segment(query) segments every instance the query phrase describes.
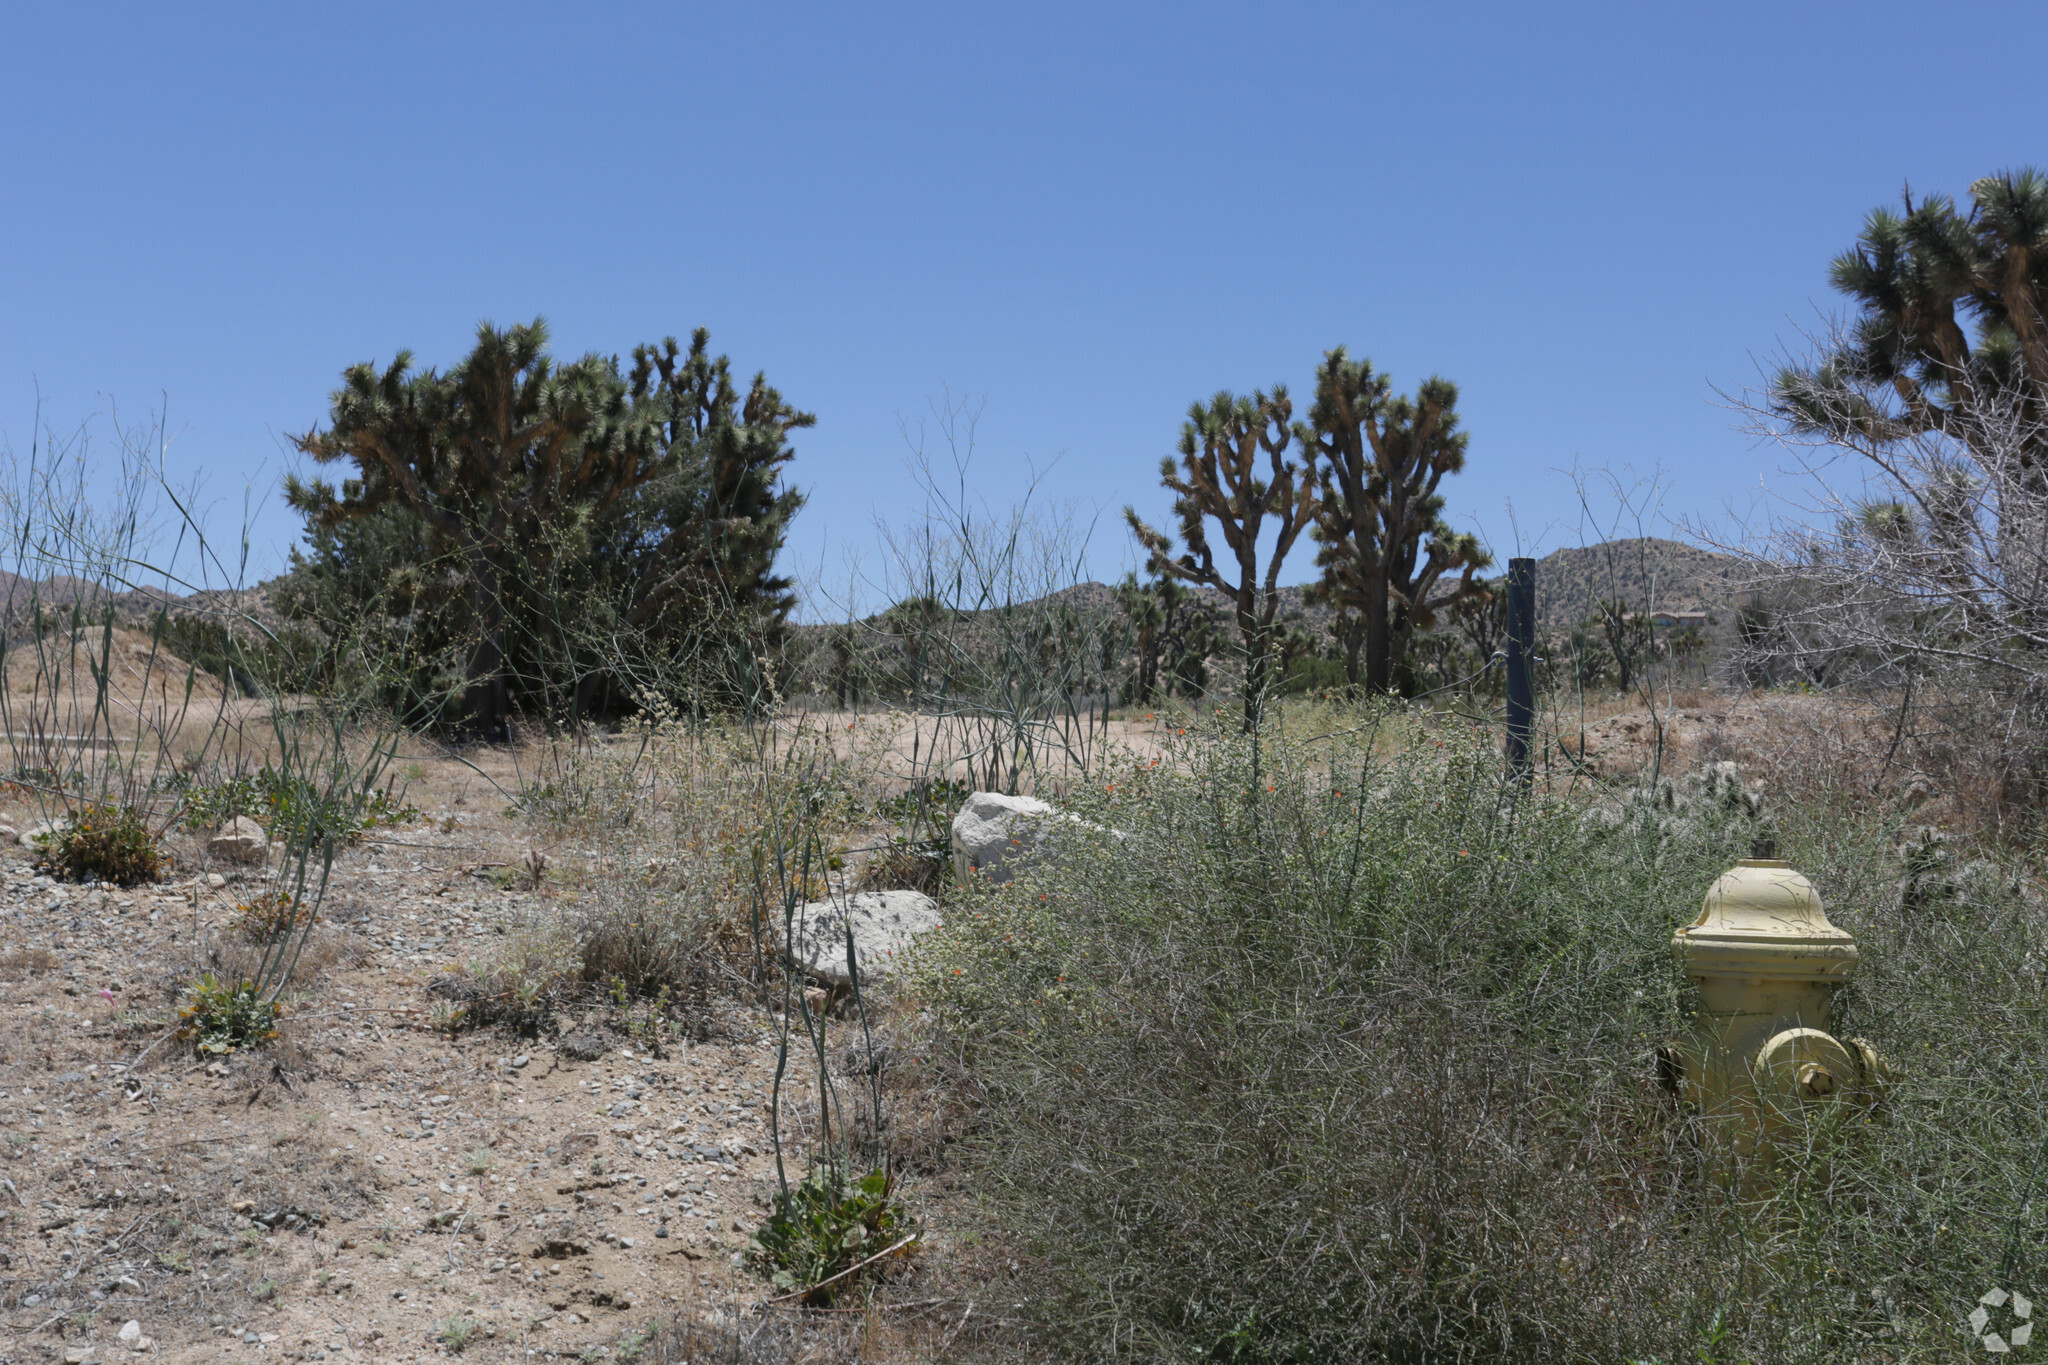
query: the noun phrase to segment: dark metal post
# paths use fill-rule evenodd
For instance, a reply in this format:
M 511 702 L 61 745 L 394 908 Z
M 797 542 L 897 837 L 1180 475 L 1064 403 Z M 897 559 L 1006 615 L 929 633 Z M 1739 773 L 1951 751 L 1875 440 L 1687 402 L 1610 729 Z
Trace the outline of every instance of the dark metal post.
M 1507 647 L 1506 696 L 1506 753 L 1511 772 L 1519 781 L 1529 778 L 1532 764 L 1531 744 L 1534 713 L 1533 678 L 1535 615 L 1535 561 L 1531 558 L 1511 558 L 1509 562 L 1505 616 Z

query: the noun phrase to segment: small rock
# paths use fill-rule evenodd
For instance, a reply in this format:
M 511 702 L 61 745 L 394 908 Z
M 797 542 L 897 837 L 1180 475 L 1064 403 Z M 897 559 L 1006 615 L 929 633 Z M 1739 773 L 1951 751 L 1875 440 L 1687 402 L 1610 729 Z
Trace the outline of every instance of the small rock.
M 54 822 L 39 822 L 20 832 L 16 839 L 22 848 L 34 850 L 38 847 L 37 840 L 45 836 L 58 832 L 61 826 Z
M 561 1040 L 560 1049 L 562 1054 L 576 1061 L 595 1061 L 603 1055 L 606 1049 L 605 1041 L 601 1035 L 586 1032 L 567 1035 Z
M 142 1331 L 139 1321 L 131 1319 L 122 1325 L 117 1334 L 119 1340 L 125 1346 L 134 1349 L 138 1340 L 142 1338 Z
M 142 1293 L 142 1286 L 137 1279 L 129 1275 L 123 1275 L 116 1280 L 115 1289 L 130 1293 Z
M 225 877 L 217 873 L 209 873 L 205 880 L 208 887 L 215 890 L 223 889 L 227 884 Z
M 89 1346 L 80 1346 L 66 1349 L 63 1358 L 65 1365 L 95 1365 L 96 1357 L 94 1350 Z
M 522 1069 L 529 1065 L 530 1061 L 530 1056 L 524 1054 L 513 1057 L 511 1064 L 514 1069 Z
M 10 823 L 0 821 L 0 842 L 9 841 L 17 841 L 19 837 L 19 831 Z
M 665 1226 L 658 1227 L 654 1235 L 658 1238 L 665 1239 L 670 1236 L 669 1229 Z
M 269 844 L 267 832 L 261 824 L 247 816 L 236 816 L 207 842 L 210 854 L 239 863 L 254 864 L 263 862 L 268 854 Z
M 917 937 L 943 922 L 937 901 L 917 891 L 898 890 L 855 894 L 839 899 L 806 903 L 795 910 L 793 955 L 811 975 L 836 985 L 851 985 L 847 959 L 847 939 L 850 928 L 855 956 L 863 974 L 885 975 L 897 964 Z
M 622 1100 L 611 1107 L 608 1112 L 609 1116 L 616 1118 L 623 1117 L 631 1113 L 635 1104 L 629 1100 Z

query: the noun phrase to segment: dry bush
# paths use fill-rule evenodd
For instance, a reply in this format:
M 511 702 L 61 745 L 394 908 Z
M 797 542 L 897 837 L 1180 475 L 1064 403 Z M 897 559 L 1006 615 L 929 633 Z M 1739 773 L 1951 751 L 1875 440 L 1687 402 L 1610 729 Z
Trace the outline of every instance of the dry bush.
M 1901 1357 L 1954 1350 L 1954 1327 L 1986 1282 L 2048 1274 L 2048 1232 L 2034 1206 L 2048 1117 L 2031 1104 L 2048 1030 L 2037 1006 L 2048 913 L 2009 872 L 1936 843 L 1897 849 L 1897 825 L 1841 801 L 1756 814 L 1753 796 L 1725 773 L 1596 798 L 1505 789 L 1493 753 L 1451 741 L 1346 756 L 1207 738 L 1167 766 L 1118 775 L 1116 787 L 1073 799 L 1075 813 L 1123 832 L 1035 877 L 974 891 L 929 950 L 919 987 L 986 1099 L 968 1148 L 976 1198 L 1017 1263 L 1039 1355 L 1095 1359 L 1526 1361 L 1733 1359 L 1834 1362 L 1887 1342 Z M 1867 1036 L 1911 1077 L 1868 1122 L 1811 1131 L 1754 1201 L 1731 1202 L 1691 1121 L 1656 1086 L 1653 1048 L 1679 1026 L 1690 995 L 1668 945 L 1713 878 L 1768 829 L 1863 945 L 1864 968 L 1837 996 L 1837 1031 Z
M 594 997 L 642 1001 L 683 1014 L 698 1033 L 709 1027 L 715 1000 L 756 976 L 755 920 L 764 868 L 779 852 L 763 831 L 802 825 L 820 848 L 832 843 L 860 810 L 848 762 L 832 755 L 819 730 L 796 724 L 692 724 L 650 697 L 646 711 L 619 741 L 570 747 L 534 770 L 547 772 L 543 800 L 520 805 L 557 829 L 599 833 L 604 851 L 581 873 L 571 894 L 548 898 L 491 959 L 471 965 L 462 996 L 472 1023 L 501 1022 L 537 1029 L 568 1002 Z M 827 883 L 816 873 L 804 881 L 809 893 L 824 895 Z M 618 816 L 630 804 L 630 823 Z
M 855 888 L 859 891 L 913 890 L 941 899 L 951 886 L 953 875 L 949 846 L 944 839 L 935 838 L 915 843 L 898 842 L 871 853 L 862 864 Z
M 31 946 L 0 954 L 0 980 L 19 981 L 31 976 L 50 973 L 62 969 L 62 960 L 48 948 Z

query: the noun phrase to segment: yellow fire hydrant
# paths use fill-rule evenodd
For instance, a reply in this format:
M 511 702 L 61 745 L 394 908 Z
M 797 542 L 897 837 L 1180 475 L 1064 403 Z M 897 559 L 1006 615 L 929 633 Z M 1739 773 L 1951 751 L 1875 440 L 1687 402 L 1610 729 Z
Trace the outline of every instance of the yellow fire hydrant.
M 1831 1035 L 1831 988 L 1853 974 L 1859 958 L 1853 937 L 1830 923 L 1812 883 L 1782 860 L 1752 857 L 1720 876 L 1708 892 L 1698 919 L 1675 932 L 1672 947 L 1681 969 L 1700 988 L 1699 1006 L 1686 1037 L 1659 1055 L 1665 1081 L 1705 1115 L 1728 1120 L 1736 1150 L 1755 1153 L 1773 1137 L 1874 1093 L 1885 1076 L 1883 1062 L 1866 1042 Z

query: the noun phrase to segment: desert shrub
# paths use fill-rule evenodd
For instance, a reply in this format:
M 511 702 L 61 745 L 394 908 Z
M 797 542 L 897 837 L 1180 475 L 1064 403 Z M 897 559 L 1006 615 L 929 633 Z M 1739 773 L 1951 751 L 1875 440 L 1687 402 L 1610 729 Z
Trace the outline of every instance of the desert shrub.
M 63 964 L 61 958 L 47 948 L 38 946 L 15 948 L 11 947 L 8 951 L 0 952 L 0 980 L 14 981 L 59 970 Z
M 763 829 L 798 821 L 834 840 L 870 808 L 813 734 L 776 735 L 771 748 L 745 726 L 695 723 L 652 699 L 619 743 L 581 744 L 545 758 L 513 812 L 557 829 L 581 829 L 600 835 L 603 852 L 574 872 L 574 893 L 545 897 L 502 954 L 470 967 L 469 1021 L 508 1022 L 530 1030 L 561 1003 L 578 996 L 665 1002 L 662 1009 L 704 1016 L 714 980 L 754 968 L 758 861 L 770 857 Z M 807 899 L 827 894 L 822 858 L 803 884 Z M 539 887 L 545 859 L 524 869 Z
M 386 786 L 362 793 L 329 791 L 309 775 L 282 771 L 267 763 L 252 770 L 201 778 L 181 773 L 168 774 L 160 785 L 178 795 L 182 822 L 191 831 L 209 831 L 245 814 L 263 824 L 274 841 L 313 844 L 330 837 L 352 840 L 368 829 L 402 825 L 420 818 L 420 811 Z
M 1076 838 L 1059 868 L 967 893 L 923 955 L 918 984 L 986 1093 L 970 1155 L 985 1210 L 1015 1249 L 1046 1350 L 1085 1359 L 1450 1361 L 1845 1360 L 1884 1342 L 1899 1355 L 1960 1350 L 1959 1324 L 1985 1288 L 2048 1278 L 2048 1211 L 2040 1207 L 2048 1110 L 2039 1104 L 2048 916 L 2010 877 L 1956 876 L 1936 889 L 1904 875 L 1894 830 L 1849 807 L 1775 811 L 1776 836 L 1864 949 L 1862 973 L 1837 998 L 1836 1032 L 1869 1037 L 1906 1075 L 1882 1109 L 1813 1133 L 1755 1185 L 1721 1182 L 1704 1136 L 1655 1084 L 1654 1047 L 1679 1027 L 1689 994 L 1668 953 L 1672 928 L 1695 915 L 1703 890 L 1771 824 L 1725 769 L 1633 798 L 1504 789 L 1496 754 L 1453 739 L 1332 753 L 1214 736 L 1069 799 L 1074 812 L 1123 837 Z
M 102 881 L 127 886 L 156 879 L 165 861 L 155 836 L 140 813 L 127 805 L 93 804 L 72 812 L 58 829 L 37 839 L 37 865 L 53 875 L 75 881 Z
M 776 1193 L 770 1214 L 757 1231 L 746 1258 L 782 1291 L 802 1291 L 805 1303 L 824 1308 L 853 1286 L 862 1263 L 906 1242 L 915 1231 L 895 1197 L 894 1181 L 880 1170 L 854 1180 L 838 1165 L 820 1164 L 802 1181 Z
M 228 1054 L 239 1049 L 264 1045 L 277 1037 L 277 1021 L 283 1009 L 248 980 L 231 981 L 207 972 L 187 987 L 178 1008 L 179 1036 L 193 1043 L 199 1053 Z
M 310 897 L 295 896 L 288 890 L 274 890 L 260 893 L 236 905 L 229 919 L 230 931 L 251 942 L 262 942 L 276 934 L 309 930 L 318 918 L 317 907 Z
M 897 835 L 886 845 L 870 853 L 863 864 L 855 889 L 861 891 L 908 889 L 939 897 L 949 889 L 953 870 L 950 837 L 940 836 L 914 840 Z

